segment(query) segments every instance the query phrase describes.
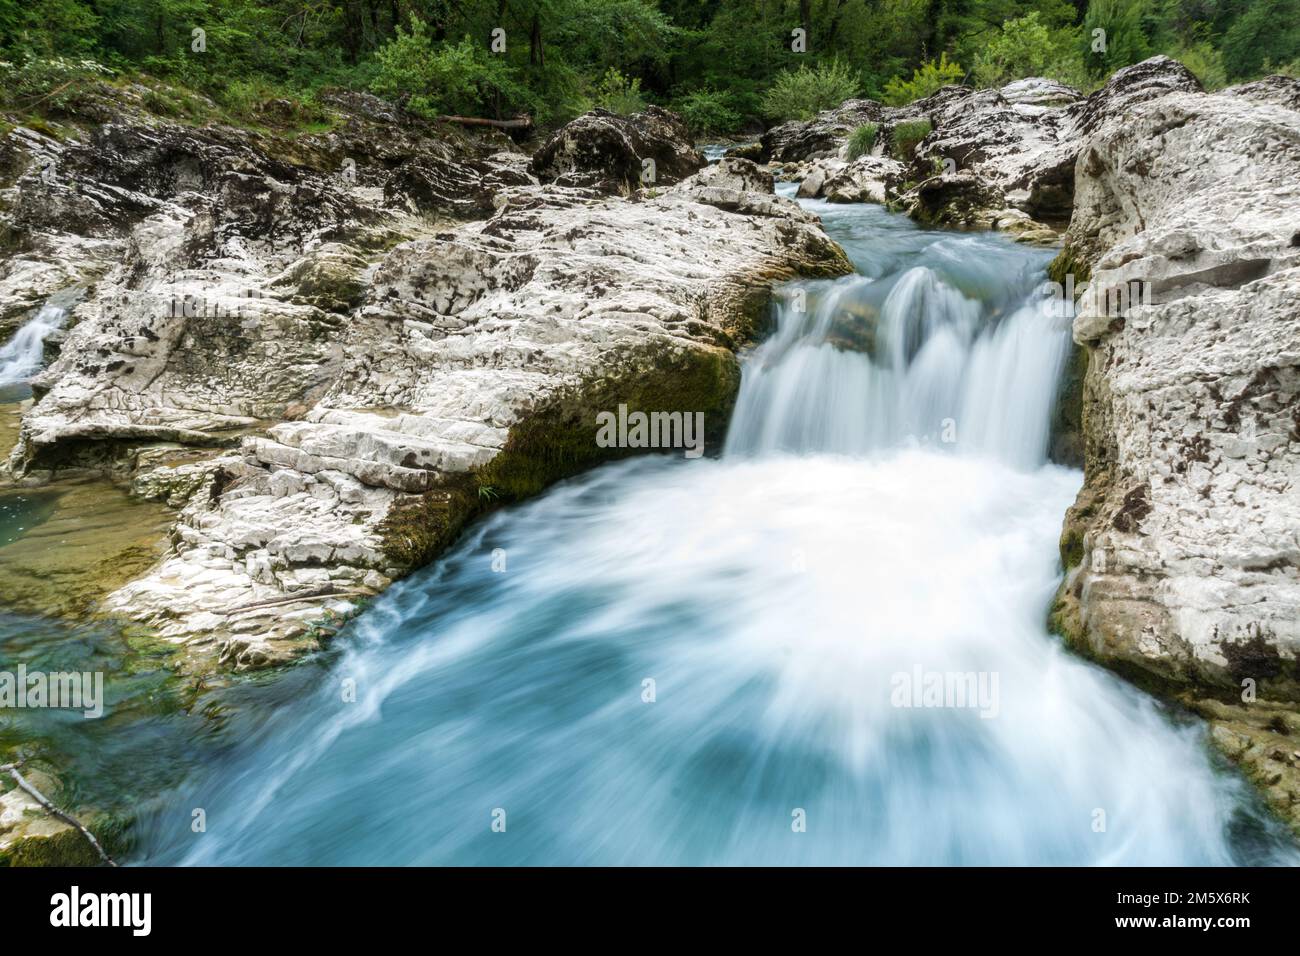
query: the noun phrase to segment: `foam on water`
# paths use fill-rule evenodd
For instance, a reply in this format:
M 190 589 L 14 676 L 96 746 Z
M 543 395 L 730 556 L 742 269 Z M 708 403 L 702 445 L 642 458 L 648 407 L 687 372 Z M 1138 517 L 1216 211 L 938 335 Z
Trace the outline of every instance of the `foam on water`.
M 47 304 L 38 309 L 37 315 L 21 326 L 10 340 L 0 347 L 0 389 L 21 384 L 39 369 L 43 361 L 43 349 L 46 338 L 53 332 L 62 328 L 67 316 L 67 309 L 59 305 Z
M 484 522 L 440 563 L 390 589 L 350 630 L 346 649 L 309 694 L 242 727 L 240 742 L 142 821 L 142 846 L 151 863 L 554 863 L 1210 864 L 1295 861 L 1294 846 L 1237 777 L 1213 766 L 1199 722 L 1178 719 L 1147 696 L 1062 650 L 1043 624 L 1059 576 L 1056 536 L 1082 475 L 1045 462 L 1050 411 L 1070 337 L 1031 301 L 1048 255 L 988 237 L 930 233 L 874 207 L 831 208 L 813 202 L 858 265 L 859 276 L 783 288 L 774 335 L 748 358 L 728 449 L 722 460 L 641 459 L 603 468 Z M 976 675 L 990 694 L 977 702 L 899 695 L 914 675 Z M 190 832 L 192 807 L 206 808 L 208 833 Z M 344 702 L 343 681 L 356 681 L 357 702 Z

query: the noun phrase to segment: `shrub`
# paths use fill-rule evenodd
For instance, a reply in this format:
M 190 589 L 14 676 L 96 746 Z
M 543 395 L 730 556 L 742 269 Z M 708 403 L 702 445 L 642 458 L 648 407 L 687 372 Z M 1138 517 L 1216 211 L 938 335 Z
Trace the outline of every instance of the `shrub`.
M 1294 61 L 1300 48 L 1300 0 L 1256 0 L 1231 19 L 1222 39 L 1221 48 L 1228 75 L 1233 78 L 1246 78 L 1267 71 L 1268 64 Z
M 1021 18 L 1007 21 L 982 54 L 977 54 L 971 75 L 979 86 L 997 87 L 1013 80 L 1031 76 L 1043 76 L 1063 82 L 1073 82 L 1081 79 L 1082 61 L 1078 49 L 1078 31 L 1070 28 L 1053 30 L 1044 22 L 1036 10 Z
M 595 86 L 591 100 L 593 106 L 601 107 L 621 115 L 628 115 L 645 110 L 646 100 L 641 90 L 639 78 L 629 78 L 614 67 L 610 67 Z
M 916 120 L 897 124 L 893 131 L 893 150 L 896 157 L 901 161 L 908 162 L 912 160 L 915 147 L 932 131 L 932 124 L 927 120 Z
M 901 106 L 930 95 L 947 85 L 959 83 L 965 74 L 959 64 L 949 62 L 945 52 L 937 61 L 933 60 L 926 61 L 918 69 L 914 70 L 911 80 L 904 80 L 901 76 L 892 78 L 885 86 L 884 95 L 885 100 L 889 105 Z
M 738 129 L 741 123 L 741 116 L 735 108 L 735 96 L 728 92 L 706 88 L 693 91 L 677 99 L 673 104 L 676 111 L 680 113 L 694 135 L 706 135 L 729 134 Z
M 465 37 L 457 44 L 443 44 L 435 48 L 422 21 L 414 20 L 409 32 L 399 27 L 395 37 L 376 52 L 379 68 L 371 87 L 374 92 L 390 96 L 409 95 L 408 109 L 429 118 L 441 113 L 468 114 L 513 112 L 534 107 L 533 97 L 525 87 L 514 80 L 507 65 L 501 58 L 492 56 L 483 45 Z
M 878 128 L 877 124 L 868 123 L 859 126 L 853 131 L 848 140 L 847 151 L 847 159 L 852 160 L 870 153 L 874 147 L 877 135 Z
M 6 63 L 0 64 L 0 102 L 22 109 L 63 110 L 73 105 L 92 85 L 114 72 L 91 59 L 73 60 L 60 57 L 47 58 L 33 57 L 20 64 Z
M 835 60 L 812 69 L 802 65 L 797 71 L 787 71 L 779 74 L 762 101 L 762 113 L 773 120 L 807 120 L 824 110 L 833 108 L 855 95 L 859 88 L 859 78 L 849 67 Z
M 1222 54 L 1205 40 L 1181 47 L 1169 55 L 1180 62 L 1193 73 L 1207 90 L 1220 89 L 1228 85 L 1228 78 Z
M 1085 65 L 1092 76 L 1102 77 L 1115 70 L 1147 58 L 1152 52 L 1142 21 L 1142 0 L 1091 0 L 1084 19 L 1081 43 Z

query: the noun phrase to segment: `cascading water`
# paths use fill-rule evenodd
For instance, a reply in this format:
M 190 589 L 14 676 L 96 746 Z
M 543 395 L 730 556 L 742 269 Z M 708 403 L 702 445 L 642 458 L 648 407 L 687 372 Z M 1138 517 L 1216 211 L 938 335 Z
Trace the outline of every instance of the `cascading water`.
M 39 309 L 36 315 L 18 329 L 11 340 L 0 347 L 0 389 L 22 384 L 39 369 L 43 361 L 44 344 L 50 334 L 62 328 L 69 312 L 64 306 L 48 303 Z
M 1058 576 L 1056 537 L 1081 475 L 1045 462 L 1048 421 L 1069 332 L 1032 306 L 1047 256 L 991 237 L 926 232 L 878 208 L 814 206 L 857 264 L 859 276 L 785 288 L 775 334 L 748 359 L 730 438 L 722 460 L 640 459 L 606 467 L 485 522 L 437 565 L 395 586 L 356 622 L 338 659 L 298 670 L 280 708 L 244 711 L 220 732 L 224 749 L 141 821 L 141 858 L 158 863 L 557 863 L 1207 864 L 1294 861 L 1295 849 L 1236 777 L 1213 767 L 1198 723 L 1177 720 L 1147 696 L 1061 650 L 1043 623 Z M 208 832 L 192 833 L 192 808 L 204 807 Z

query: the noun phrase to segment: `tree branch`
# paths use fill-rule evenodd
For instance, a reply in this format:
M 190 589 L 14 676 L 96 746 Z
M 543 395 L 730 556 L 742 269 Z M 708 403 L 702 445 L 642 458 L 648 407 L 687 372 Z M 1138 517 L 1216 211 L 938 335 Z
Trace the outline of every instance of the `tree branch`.
M 20 788 L 31 796 L 51 815 L 75 827 L 89 842 L 104 862 L 110 866 L 117 867 L 118 865 L 106 852 L 91 831 L 72 815 L 60 810 L 46 797 L 21 775 L 16 764 L 0 765 L 0 772 L 8 772 Z

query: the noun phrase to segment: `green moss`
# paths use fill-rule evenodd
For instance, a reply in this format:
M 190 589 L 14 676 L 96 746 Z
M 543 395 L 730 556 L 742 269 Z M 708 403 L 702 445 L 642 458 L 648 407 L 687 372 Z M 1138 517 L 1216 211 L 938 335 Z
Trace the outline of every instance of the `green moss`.
M 1090 351 L 1085 346 L 1075 345 L 1062 376 L 1052 414 L 1050 429 L 1050 456 L 1052 461 L 1072 467 L 1084 467 L 1083 398 L 1084 382 L 1090 358 Z
M 623 365 L 607 375 L 548 398 L 512 427 L 501 453 L 476 472 L 457 477 L 442 486 L 394 506 L 379 525 L 384 553 L 398 566 L 412 569 L 435 559 L 473 518 L 506 502 L 527 499 L 556 482 L 606 461 L 639 453 L 640 449 L 606 448 L 597 444 L 597 413 L 626 405 L 629 412 L 676 411 L 705 413 L 706 447 L 719 448 L 739 387 L 739 367 L 734 355 L 726 348 L 672 346 L 654 347 L 627 358 Z
M 1075 287 L 1090 280 L 1091 268 L 1087 261 L 1077 254 L 1069 242 L 1048 266 L 1047 273 L 1050 280 L 1065 287 L 1067 277 L 1073 274 Z
M 707 445 L 719 445 L 739 386 L 739 370 L 735 357 L 726 349 L 689 348 L 659 351 L 630 359 L 626 370 L 557 397 L 512 428 L 504 450 L 479 472 L 479 482 L 514 500 L 531 496 L 557 480 L 569 477 L 603 461 L 637 453 L 637 449 L 601 448 L 597 443 L 597 413 L 626 405 L 629 413 L 660 411 L 704 412 Z
M 453 541 L 468 520 L 483 508 L 475 489 L 473 476 L 463 475 L 456 481 L 394 505 L 378 526 L 385 555 L 397 565 L 404 568 L 418 567 L 434 559 Z
M 71 826 L 47 837 L 32 836 L 17 840 L 0 852 L 0 866 L 21 867 L 83 867 L 104 865 L 102 859 L 81 832 Z M 125 818 L 107 814 L 98 814 L 82 821 L 91 831 L 108 854 L 116 860 L 129 849 L 130 824 Z

